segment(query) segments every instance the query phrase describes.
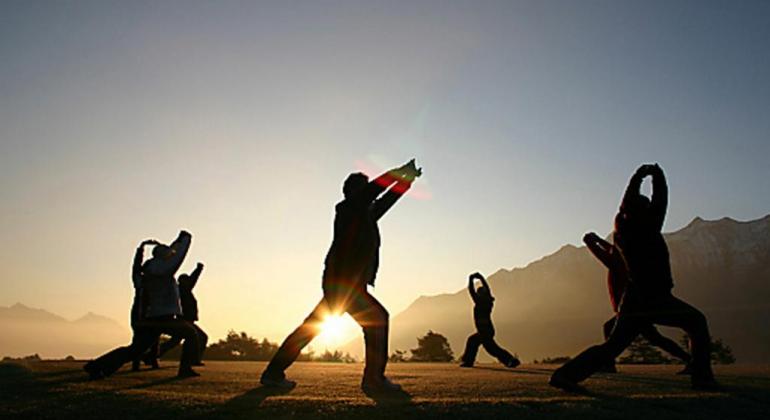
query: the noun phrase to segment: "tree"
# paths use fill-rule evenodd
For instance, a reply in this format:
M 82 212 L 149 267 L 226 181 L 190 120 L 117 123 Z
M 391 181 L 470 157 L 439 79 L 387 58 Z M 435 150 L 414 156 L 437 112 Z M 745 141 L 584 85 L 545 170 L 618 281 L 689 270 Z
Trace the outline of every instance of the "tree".
M 407 362 L 408 360 L 406 356 L 406 351 L 396 349 L 394 352 L 389 358 L 389 361 L 397 363 L 402 362 Z
M 417 348 L 409 350 L 412 354 L 411 361 L 435 362 L 451 362 L 454 358 L 452 350 L 447 338 L 440 334 L 429 330 L 427 334 L 421 338 L 417 338 L 418 344 Z
M 315 361 L 322 362 L 345 363 L 355 363 L 357 360 L 348 353 L 343 353 L 337 350 L 330 352 L 329 350 L 325 350 L 321 355 L 313 359 Z
M 719 338 L 712 341 L 711 348 L 711 353 L 710 357 L 713 364 L 732 364 L 736 362 L 736 359 L 732 352 L 732 348 Z M 685 345 L 689 345 L 690 340 L 687 334 L 683 334 L 680 342 Z
M 637 336 L 628 348 L 624 354 L 618 361 L 622 364 L 667 364 L 671 363 L 671 360 L 663 355 L 659 350 L 651 345 L 646 339 L 641 336 Z
M 715 364 L 732 364 L 736 362 L 736 359 L 733 354 L 730 346 L 724 343 L 722 339 L 717 339 L 712 342 L 712 346 L 711 359 Z

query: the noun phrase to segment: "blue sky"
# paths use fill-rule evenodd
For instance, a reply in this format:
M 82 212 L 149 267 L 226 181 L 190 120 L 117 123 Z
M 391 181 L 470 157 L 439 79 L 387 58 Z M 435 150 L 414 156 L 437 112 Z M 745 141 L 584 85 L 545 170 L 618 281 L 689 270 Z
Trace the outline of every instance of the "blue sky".
M 321 263 L 330 241 L 333 212 L 345 176 L 360 167 L 385 169 L 415 157 L 426 172 L 419 184 L 425 197 L 407 197 L 383 221 L 383 262 L 375 294 L 396 314 L 418 296 L 462 289 L 467 273 L 521 266 L 568 243 L 577 244 L 585 231 L 607 232 L 627 179 L 640 163 L 659 162 L 668 173 L 671 192 L 667 231 L 685 226 L 693 217 L 753 219 L 770 213 L 767 158 L 770 148 L 770 3 L 761 1 L 336 2 L 49 2 L 3 1 L 0 8 L 0 306 L 20 301 L 74 318 L 89 310 L 126 321 L 131 297 L 129 270 L 134 245 L 148 236 L 170 241 L 181 227 L 196 235 L 185 270 L 201 259 L 208 267 L 198 288 L 202 322 L 216 338 L 232 327 L 276 340 L 282 338 L 319 299 Z

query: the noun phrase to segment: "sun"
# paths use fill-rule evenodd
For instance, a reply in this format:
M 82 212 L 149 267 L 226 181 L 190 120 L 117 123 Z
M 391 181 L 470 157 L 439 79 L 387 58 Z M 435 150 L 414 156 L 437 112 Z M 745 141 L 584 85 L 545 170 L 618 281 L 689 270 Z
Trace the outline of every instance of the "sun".
M 317 338 L 318 340 L 327 345 L 340 344 L 347 335 L 349 327 L 349 321 L 342 316 L 329 314 L 324 319 L 319 325 L 320 334 Z

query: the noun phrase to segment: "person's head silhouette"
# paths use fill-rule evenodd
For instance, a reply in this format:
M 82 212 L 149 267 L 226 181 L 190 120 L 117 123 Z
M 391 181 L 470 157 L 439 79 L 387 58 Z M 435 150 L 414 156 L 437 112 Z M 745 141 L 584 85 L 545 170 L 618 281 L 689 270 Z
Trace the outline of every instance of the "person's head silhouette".
M 365 188 L 369 181 L 368 177 L 364 174 L 360 172 L 356 172 L 358 173 L 353 173 L 348 176 L 343 185 L 343 193 L 346 199 L 347 198 L 351 197 L 360 191 Z
M 477 289 L 477 295 L 483 299 L 491 299 L 491 293 L 490 291 L 487 287 L 481 286 Z
M 162 244 L 157 244 L 153 249 L 152 254 L 154 258 L 163 259 L 170 257 L 174 252 L 172 248 L 166 245 Z
M 630 197 L 624 202 L 616 220 L 616 225 L 619 223 L 624 224 L 631 223 L 633 224 L 643 222 L 648 215 L 651 203 L 649 198 L 641 194 L 637 194 Z
M 192 289 L 192 279 L 189 275 L 185 274 L 181 274 L 178 278 L 178 283 L 180 287 Z

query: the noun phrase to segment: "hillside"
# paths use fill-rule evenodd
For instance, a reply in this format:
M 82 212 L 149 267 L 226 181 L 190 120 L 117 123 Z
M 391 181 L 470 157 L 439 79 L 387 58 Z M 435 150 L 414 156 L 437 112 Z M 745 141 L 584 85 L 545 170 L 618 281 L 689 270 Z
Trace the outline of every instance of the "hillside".
M 710 222 L 697 218 L 681 230 L 666 235 L 671 254 L 675 285 L 674 293 L 698 307 L 707 315 L 714 336 L 723 338 L 732 347 L 739 362 L 759 362 L 770 360 L 770 331 L 767 327 L 770 310 L 770 215 L 754 221 L 741 222 L 726 218 Z M 527 360 L 556 355 L 570 355 L 601 339 L 601 324 L 612 315 L 606 288 L 606 272 L 585 248 L 566 245 L 556 252 L 521 268 L 501 270 L 488 277 L 497 301 L 493 315 L 500 344 Z M 447 336 L 457 356 L 463 351 L 465 338 L 473 331 L 471 302 L 465 288 L 455 293 L 419 298 L 405 310 L 393 318 L 391 329 L 391 349 L 409 349 L 415 346 L 417 337 L 431 329 Z M 678 339 L 681 332 L 668 330 L 668 334 Z

